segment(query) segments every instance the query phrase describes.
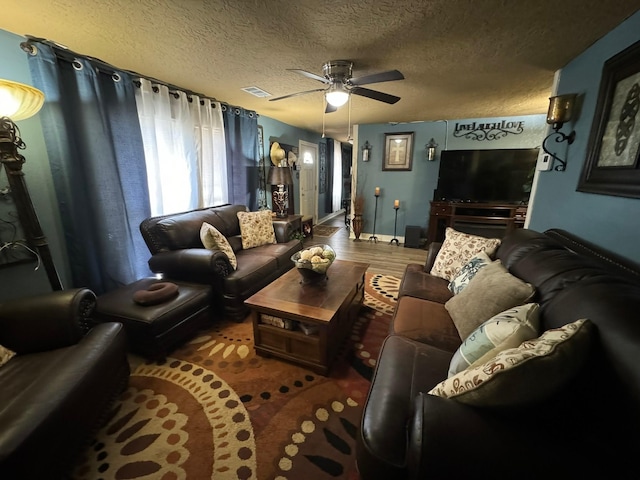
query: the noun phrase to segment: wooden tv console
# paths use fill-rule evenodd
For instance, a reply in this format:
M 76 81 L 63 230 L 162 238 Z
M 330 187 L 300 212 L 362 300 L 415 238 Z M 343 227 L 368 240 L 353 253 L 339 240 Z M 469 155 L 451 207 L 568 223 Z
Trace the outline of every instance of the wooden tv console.
M 446 227 L 452 227 L 467 233 L 471 233 L 494 229 L 497 235 L 501 237 L 506 233 L 516 228 L 523 228 L 527 212 L 527 205 L 462 202 L 432 201 L 426 242 L 443 241 Z

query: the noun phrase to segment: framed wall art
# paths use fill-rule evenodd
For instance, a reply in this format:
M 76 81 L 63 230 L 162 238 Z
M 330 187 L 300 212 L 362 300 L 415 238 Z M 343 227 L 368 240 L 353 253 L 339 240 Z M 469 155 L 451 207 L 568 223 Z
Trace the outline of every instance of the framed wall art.
M 389 133 L 385 134 L 385 152 L 382 171 L 412 171 L 412 165 L 414 132 L 406 132 L 404 133 Z
M 587 158 L 580 179 L 577 190 L 585 192 L 617 196 L 640 198 L 640 58 L 640 41 L 607 60 L 604 65 L 594 121 L 590 135 Z

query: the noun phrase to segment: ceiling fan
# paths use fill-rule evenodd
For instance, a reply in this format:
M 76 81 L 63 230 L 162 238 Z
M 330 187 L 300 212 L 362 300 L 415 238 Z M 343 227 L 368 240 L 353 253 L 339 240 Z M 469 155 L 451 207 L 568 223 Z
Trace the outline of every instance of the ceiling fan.
M 353 62 L 342 60 L 336 60 L 325 63 L 322 68 L 323 76 L 299 69 L 287 69 L 323 83 L 328 87 L 299 92 L 271 99 L 269 101 L 276 101 L 292 97 L 320 91 L 324 91 L 327 102 L 326 113 L 334 112 L 348 101 L 350 93 L 390 104 L 394 104 L 399 101 L 400 97 L 362 87 L 364 85 L 405 79 L 403 74 L 397 70 L 393 70 L 352 78 Z

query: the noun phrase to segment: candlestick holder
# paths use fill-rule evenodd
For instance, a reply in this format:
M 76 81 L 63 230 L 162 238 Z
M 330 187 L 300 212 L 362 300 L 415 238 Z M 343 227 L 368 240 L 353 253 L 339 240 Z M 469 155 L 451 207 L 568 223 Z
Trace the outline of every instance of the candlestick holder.
M 374 241 L 372 242 L 377 243 L 378 238 L 375 234 L 376 227 L 377 209 L 379 194 L 378 192 L 376 195 L 375 193 L 375 202 L 374 215 L 373 234 L 369 237 L 369 241 Z
M 395 206 L 394 204 L 395 215 L 394 228 L 394 238 L 391 239 L 390 244 L 391 244 L 395 243 L 398 247 L 399 245 L 399 241 L 396 237 L 397 227 L 397 218 L 399 206 Z

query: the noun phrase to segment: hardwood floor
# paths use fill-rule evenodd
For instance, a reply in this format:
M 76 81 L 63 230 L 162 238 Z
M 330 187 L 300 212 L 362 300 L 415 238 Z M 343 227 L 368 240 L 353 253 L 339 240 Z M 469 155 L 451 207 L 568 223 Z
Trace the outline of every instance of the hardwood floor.
M 370 242 L 366 239 L 358 241 L 349 238 L 349 232 L 344 223 L 344 215 L 339 215 L 321 225 L 341 227 L 339 231 L 329 237 L 316 236 L 304 240 L 305 246 L 321 243 L 326 243 L 332 246 L 336 252 L 338 259 L 349 260 L 370 263 L 368 272 L 388 275 L 392 275 L 398 278 L 402 278 L 406 265 L 410 263 L 424 264 L 427 254 L 426 249 L 414 248 L 407 248 L 402 245 L 398 246 L 387 242 Z

